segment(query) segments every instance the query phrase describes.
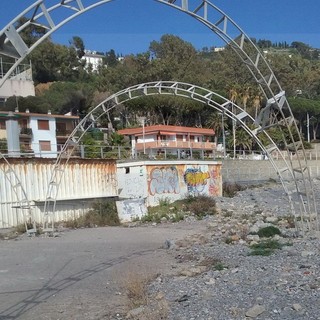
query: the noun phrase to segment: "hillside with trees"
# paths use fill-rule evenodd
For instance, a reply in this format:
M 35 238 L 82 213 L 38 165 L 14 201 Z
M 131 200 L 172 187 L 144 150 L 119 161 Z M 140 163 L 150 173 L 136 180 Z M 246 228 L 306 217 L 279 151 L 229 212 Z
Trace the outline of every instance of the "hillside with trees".
M 174 35 L 166 34 L 161 37 L 160 41 L 152 41 L 147 52 L 126 56 L 121 60 L 117 59 L 117 54 L 112 48 L 104 53 L 103 63 L 96 72 L 87 67 L 81 58 L 84 54 L 85 46 L 81 38 L 73 37 L 68 46 L 56 44 L 49 39 L 36 48 L 28 59 L 32 60 L 34 81 L 38 88 L 36 97 L 18 98 L 19 107 L 22 112 L 26 108 L 34 112 L 46 112 L 50 109 L 52 113 L 63 114 L 69 112 L 83 116 L 90 110 L 113 93 L 130 86 L 146 82 L 160 80 L 173 80 L 190 83 L 206 88 L 224 95 L 255 116 L 265 104 L 264 97 L 249 72 L 232 49 L 227 46 L 222 50 L 218 51 L 213 48 L 204 48 L 200 51 L 195 49 L 193 45 Z M 320 118 L 320 51 L 300 42 L 286 43 L 273 43 L 268 40 L 252 40 L 260 47 L 286 93 L 292 109 L 302 131 L 305 129 L 307 113 L 310 118 L 315 140 Z M 175 97 L 159 96 L 133 100 L 113 110 L 108 119 L 114 129 L 138 125 L 137 116 L 146 116 L 148 124 L 166 124 L 214 128 L 218 133 L 221 128 L 217 114 L 209 107 L 193 101 Z M 7 101 L 2 110 L 14 110 L 18 97 L 11 97 Z M 26 41 L 34 42 L 39 36 L 37 29 L 25 33 Z M 43 89 L 43 83 L 47 83 L 46 89 Z

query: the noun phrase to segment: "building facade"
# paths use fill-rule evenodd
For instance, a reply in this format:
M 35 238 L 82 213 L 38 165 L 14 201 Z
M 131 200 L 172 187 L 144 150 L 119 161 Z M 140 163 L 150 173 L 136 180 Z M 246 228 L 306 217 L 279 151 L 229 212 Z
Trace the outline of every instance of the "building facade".
M 129 221 L 137 217 L 141 218 L 146 212 L 146 207 L 159 205 L 162 200 L 173 202 L 177 200 L 183 199 L 188 196 L 194 196 L 203 195 L 211 197 L 218 197 L 222 196 L 222 189 L 221 162 L 215 161 L 203 161 L 179 160 L 175 161 L 148 161 L 117 163 L 117 180 L 119 201 L 118 206 L 118 212 L 123 221 Z
M 82 60 L 85 60 L 86 65 L 85 67 L 87 70 L 91 68 L 92 71 L 94 72 L 98 72 L 99 68 L 103 65 L 103 60 L 104 56 L 100 54 L 99 54 L 95 51 L 85 50 L 85 54 L 83 55 Z
M 189 127 L 164 125 L 154 125 L 152 126 L 142 126 L 142 127 L 119 130 L 118 133 L 123 135 L 129 137 L 132 149 L 132 156 L 143 153 L 147 155 L 151 158 L 158 158 L 160 159 L 167 155 L 176 157 L 180 159 L 192 158 L 196 152 L 201 158 L 208 157 L 212 157 L 214 152 L 216 149 L 216 144 L 213 142 L 215 134 L 214 130 L 210 129 Z
M 3 111 L 0 115 L 0 138 L 7 140 L 7 150 L 0 150 L 3 153 L 8 153 L 9 156 L 18 156 L 21 154 L 28 154 L 37 157 L 42 157 L 55 158 L 79 121 L 79 117 L 68 115 L 42 114 L 26 112 L 11 112 Z

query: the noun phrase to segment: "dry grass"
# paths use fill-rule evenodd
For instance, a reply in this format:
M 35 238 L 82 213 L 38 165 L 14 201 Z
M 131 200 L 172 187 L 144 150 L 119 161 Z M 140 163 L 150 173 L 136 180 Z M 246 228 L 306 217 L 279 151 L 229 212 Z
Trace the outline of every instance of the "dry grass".
M 161 293 L 151 296 L 148 293 L 148 285 L 159 275 L 153 274 L 149 274 L 151 273 L 145 270 L 138 272 L 133 271 L 126 273 L 123 277 L 122 285 L 126 293 L 128 300 L 128 307 L 130 311 L 127 316 L 128 319 L 137 320 L 163 320 L 167 319 L 168 314 L 169 310 L 169 306 L 165 298 L 165 295 Z M 134 310 L 139 310 L 139 313 L 131 312 Z
M 142 273 L 134 272 L 128 272 L 123 278 L 123 286 L 126 292 L 129 302 L 129 306 L 131 309 L 146 305 L 148 304 L 148 292 L 147 287 L 150 282 L 155 278 L 146 272 L 140 272 Z

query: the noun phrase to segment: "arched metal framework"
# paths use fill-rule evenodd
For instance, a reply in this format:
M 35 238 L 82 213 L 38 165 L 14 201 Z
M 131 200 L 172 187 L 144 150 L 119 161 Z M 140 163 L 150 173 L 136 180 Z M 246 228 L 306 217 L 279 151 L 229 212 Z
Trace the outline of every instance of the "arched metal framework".
M 277 127 L 281 130 L 286 130 L 289 134 L 288 140 L 283 134 L 285 146 L 288 152 L 302 150 L 303 157 L 297 159 L 298 165 L 294 167 L 293 162 L 289 160 L 290 167 L 285 167 L 279 170 L 289 170 L 294 179 L 297 193 L 304 211 L 310 217 L 317 216 L 317 212 L 313 186 L 300 134 L 284 92 L 264 56 L 251 40 L 237 24 L 225 13 L 215 5 L 207 0 L 152 0 L 181 11 L 191 16 L 203 24 L 225 41 L 238 55 L 241 60 L 246 66 L 266 97 L 267 103 L 254 121 L 255 129 L 251 130 L 251 135 L 257 137 L 258 133 L 272 127 Z M 111 2 L 113 0 L 102 0 L 98 1 L 88 0 L 57 0 L 55 5 L 47 6 L 47 0 L 38 0 L 7 25 L 0 33 L 0 54 L 15 58 L 16 62 L 0 81 L 0 86 L 31 51 L 64 24 L 83 13 L 98 6 Z M 39 40 L 30 46 L 25 43 L 20 35 L 23 30 L 31 24 L 44 28 L 46 32 Z M 237 121 L 241 121 L 250 116 L 245 111 L 237 115 Z M 18 28 L 17 21 L 22 17 L 26 18 L 26 22 Z M 276 146 L 272 145 L 266 150 L 269 154 Z
M 309 229 L 312 218 L 307 215 L 306 207 L 301 211 L 299 197 L 295 197 L 287 182 L 295 178 L 294 172 L 284 156 L 280 159 L 283 161 L 274 161 L 269 151 L 277 150 L 281 156 L 282 154 L 270 136 L 265 132 L 263 133 L 268 140 L 269 145 L 268 149 L 262 144 L 256 131 L 251 129 L 255 122 L 255 119 L 240 107 L 224 97 L 212 91 L 192 84 L 168 81 L 159 81 L 136 85 L 123 90 L 109 97 L 88 113 L 81 121 L 68 138 L 58 157 L 51 177 L 46 200 L 45 210 L 46 218 L 49 218 L 55 211 L 56 200 L 60 184 L 64 171 L 65 166 L 71 156 L 73 150 L 80 142 L 85 133 L 91 128 L 99 123 L 104 115 L 106 115 L 119 105 L 131 100 L 146 96 L 159 95 L 170 95 L 182 97 L 198 101 L 211 107 L 222 113 L 245 129 L 245 130 L 255 141 L 265 153 L 279 177 L 284 189 L 288 196 L 290 207 L 294 217 L 298 218 L 309 222 Z M 53 216 L 49 220 L 53 222 Z M 303 224 L 299 227 L 303 230 Z M 271 150 L 270 146 L 273 146 Z
M 6 163 L 6 167 L 2 167 L 3 172 L 6 178 L 10 184 L 13 191 L 16 197 L 18 205 L 16 207 L 17 210 L 21 210 L 22 215 L 24 219 L 25 228 L 27 232 L 31 233 L 32 232 L 36 233 L 36 226 L 32 218 L 32 211 L 30 201 L 20 179 L 19 178 L 14 169 L 9 162 L 7 158 L 0 154 L 0 159 L 3 159 Z M 28 229 L 28 222 L 33 223 L 33 229 Z

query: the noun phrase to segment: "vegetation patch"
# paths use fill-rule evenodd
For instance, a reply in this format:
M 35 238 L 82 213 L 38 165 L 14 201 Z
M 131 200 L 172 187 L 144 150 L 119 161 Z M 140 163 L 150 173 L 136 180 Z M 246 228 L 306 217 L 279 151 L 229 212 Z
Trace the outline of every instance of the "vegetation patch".
M 123 281 L 123 286 L 126 292 L 129 302 L 130 308 L 135 308 L 149 304 L 148 303 L 148 284 L 153 280 L 154 276 L 152 276 L 146 272 L 144 273 L 130 272 L 124 276 Z
M 93 209 L 89 211 L 84 215 L 74 220 L 70 220 L 65 222 L 65 226 L 69 228 L 77 228 L 86 227 L 90 228 L 94 227 L 111 226 L 115 226 L 120 225 L 120 222 L 117 211 L 115 201 L 104 200 L 102 201 L 97 201 L 93 203 Z
M 267 227 L 262 228 L 256 233 L 262 238 L 270 238 L 274 236 L 275 235 L 281 235 L 281 232 L 277 227 L 273 226 L 269 226 Z
M 165 198 L 160 200 L 158 206 L 150 207 L 148 209 L 148 214 L 140 219 L 143 222 L 154 222 L 159 223 L 164 220 L 172 222 L 177 222 L 183 220 L 186 216 L 193 215 L 199 219 L 201 219 L 207 215 L 213 215 L 217 213 L 216 208 L 216 203 L 214 199 L 208 196 L 203 195 L 195 196 L 187 196 L 187 198 L 170 203 L 169 199 Z
M 199 195 L 201 196 L 188 196 L 185 200 L 185 204 L 187 211 L 189 211 L 196 216 L 200 218 L 201 218 L 207 215 L 213 215 L 217 213 L 216 207 L 216 203 L 214 199 L 210 197 L 203 195 Z
M 282 244 L 278 241 L 277 240 L 267 239 L 269 240 L 262 241 L 256 244 L 251 245 L 251 247 L 249 247 L 253 250 L 248 254 L 252 256 L 258 256 L 256 255 L 263 256 L 270 256 L 276 250 L 281 250 L 283 246 L 289 245 L 287 244 Z

